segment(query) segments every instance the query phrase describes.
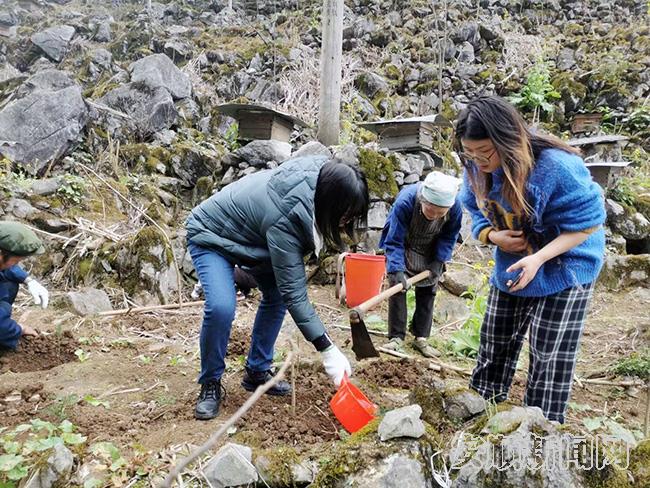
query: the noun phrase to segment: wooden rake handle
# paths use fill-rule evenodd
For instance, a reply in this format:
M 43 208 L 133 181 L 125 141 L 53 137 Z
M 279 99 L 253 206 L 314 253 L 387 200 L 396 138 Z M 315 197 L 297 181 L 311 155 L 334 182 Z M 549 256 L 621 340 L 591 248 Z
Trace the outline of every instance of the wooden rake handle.
M 404 289 L 402 284 L 398 284 L 387 289 L 381 293 L 354 308 L 350 311 L 350 315 L 354 314 L 362 317 L 368 311 L 383 301 L 400 292 Z M 428 271 L 424 271 L 406 280 L 410 287 L 428 278 L 430 278 L 431 272 L 427 270 Z

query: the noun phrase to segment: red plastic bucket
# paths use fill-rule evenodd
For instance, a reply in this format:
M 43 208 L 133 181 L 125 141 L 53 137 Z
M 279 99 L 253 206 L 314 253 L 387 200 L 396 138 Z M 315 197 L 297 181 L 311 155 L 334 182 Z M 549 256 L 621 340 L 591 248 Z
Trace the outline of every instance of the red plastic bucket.
M 339 421 L 348 432 L 353 433 L 361 429 L 374 419 L 377 411 L 377 406 L 372 403 L 358 388 L 351 383 L 346 375 L 345 375 L 337 392 L 330 402 L 330 407 Z
M 345 274 L 346 302 L 349 308 L 355 307 L 380 293 L 385 271 L 385 256 L 370 255 L 362 254 L 349 254 L 345 256 Z

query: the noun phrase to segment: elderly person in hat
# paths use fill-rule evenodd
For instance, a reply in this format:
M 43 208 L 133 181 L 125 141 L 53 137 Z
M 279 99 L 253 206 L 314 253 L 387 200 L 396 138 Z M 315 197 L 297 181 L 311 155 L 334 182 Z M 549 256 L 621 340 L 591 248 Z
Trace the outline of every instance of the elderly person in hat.
M 434 301 L 439 278 L 443 272 L 445 262 L 449 261 L 460 231 L 462 215 L 461 205 L 457 197 L 461 180 L 440 172 L 432 172 L 421 182 L 404 187 L 398 195 L 384 226 L 379 246 L 384 249 L 387 257 L 387 271 L 390 285 L 403 284 L 405 292 L 408 287 L 406 279 L 425 270 L 431 270 L 431 278 L 417 284 L 415 291 L 416 308 L 409 329 L 415 337 L 413 347 L 425 357 L 435 357 L 441 354 L 428 343 L 432 325 Z M 389 299 L 389 342 L 385 347 L 402 353 L 406 333 L 407 311 L 406 293 L 402 292 Z
M 31 255 L 44 253 L 44 249 L 41 242 L 34 232 L 24 225 L 16 222 L 2 221 L 0 225 L 0 348 L 15 349 L 21 336 L 34 336 L 38 333 L 31 327 L 17 324 L 11 317 L 12 308 L 20 284 L 25 284 L 32 295 L 36 304 L 40 304 L 43 308 L 47 307 L 49 299 L 48 291 L 19 266 L 18 263 Z

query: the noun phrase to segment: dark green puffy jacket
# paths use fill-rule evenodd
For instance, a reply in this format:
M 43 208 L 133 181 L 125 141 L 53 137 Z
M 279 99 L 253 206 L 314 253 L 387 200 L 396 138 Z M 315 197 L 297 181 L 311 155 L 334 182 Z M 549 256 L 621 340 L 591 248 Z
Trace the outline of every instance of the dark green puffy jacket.
M 188 241 L 196 245 L 213 249 L 233 264 L 240 265 L 253 274 L 273 273 L 279 290 L 292 317 L 307 340 L 312 341 L 325 333 L 325 328 L 307 297 L 307 283 L 303 258 L 315 249 L 313 233 L 314 220 L 314 201 L 317 179 L 321 168 L 329 159 L 323 156 L 308 156 L 287 161 L 274 170 L 263 171 L 245 177 L 227 186 L 193 209 L 186 223 Z

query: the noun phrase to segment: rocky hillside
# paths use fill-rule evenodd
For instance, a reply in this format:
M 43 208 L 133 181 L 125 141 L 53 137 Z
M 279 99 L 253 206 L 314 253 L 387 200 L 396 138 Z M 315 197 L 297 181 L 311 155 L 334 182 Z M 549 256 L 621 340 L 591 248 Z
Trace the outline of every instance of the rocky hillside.
M 633 162 L 608 202 L 612 250 L 648 253 L 650 238 L 650 103 L 650 21 L 647 2 L 635 0 L 533 0 L 431 1 L 350 0 L 345 7 L 342 146 L 327 149 L 313 142 L 318 105 L 321 2 L 290 0 L 232 2 L 199 0 L 161 2 L 96 2 L 56 0 L 0 0 L 0 151 L 3 218 L 25 220 L 40 230 L 53 251 L 32 265 L 59 288 L 100 285 L 118 302 L 145 304 L 173 300 L 193 268 L 185 253 L 182 222 L 188 210 L 212 191 L 242 176 L 280 163 L 293 153 L 332 152 L 360 163 L 370 178 L 374 201 L 365 245 L 371 247 L 392 199 L 401 185 L 417 181 L 436 164 L 456 172 L 449 132 L 435 142 L 437 158 L 421 153 L 390 157 L 377 151 L 373 135 L 357 126 L 362 121 L 439 112 L 451 119 L 473 96 L 495 93 L 510 97 L 539 127 L 567 137 L 574 114 L 599 112 L 603 115 L 602 131 L 631 137 L 621 156 Z M 311 126 L 294 132 L 291 145 L 263 141 L 240 148 L 235 121 L 218 113 L 216 106 L 229 101 L 265 103 L 296 115 Z M 650 266 L 643 256 L 612 256 L 608 284 L 615 287 L 648 280 Z

